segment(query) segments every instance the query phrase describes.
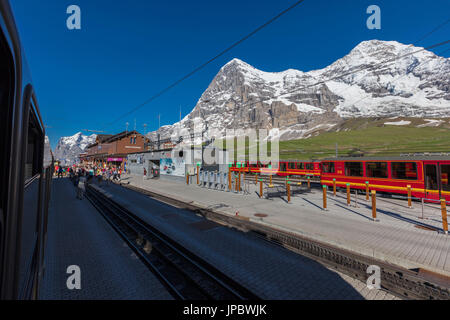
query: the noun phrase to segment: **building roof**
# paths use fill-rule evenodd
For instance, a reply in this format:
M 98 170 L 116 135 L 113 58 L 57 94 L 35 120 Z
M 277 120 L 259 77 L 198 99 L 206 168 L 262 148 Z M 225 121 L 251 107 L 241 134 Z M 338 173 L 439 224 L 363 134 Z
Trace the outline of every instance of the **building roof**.
M 139 135 L 143 135 L 138 132 L 134 130 L 132 131 L 124 131 L 114 135 L 108 134 L 98 135 L 97 138 L 99 140 L 92 144 L 87 146 L 87 149 L 91 148 L 99 144 L 106 143 L 114 142 L 115 141 L 134 134 Z M 144 136 L 144 137 L 144 138 L 148 140 L 148 138 Z
M 101 143 L 114 135 L 110 134 L 98 134 L 96 138 L 96 141 L 100 143 Z
M 119 133 L 115 135 L 113 135 L 103 141 L 103 143 L 112 142 L 121 139 L 130 135 L 143 135 L 141 134 L 135 130 L 131 131 L 124 131 Z

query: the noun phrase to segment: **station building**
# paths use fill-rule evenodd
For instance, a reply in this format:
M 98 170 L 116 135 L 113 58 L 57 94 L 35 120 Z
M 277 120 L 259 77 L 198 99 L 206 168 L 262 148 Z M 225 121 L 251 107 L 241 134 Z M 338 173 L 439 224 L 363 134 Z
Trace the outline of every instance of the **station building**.
M 113 135 L 98 135 L 95 142 L 86 148 L 86 152 L 80 155 L 80 162 L 83 164 L 89 164 L 99 166 L 113 166 L 120 167 L 123 171 L 126 166 L 127 155 L 131 153 L 141 152 L 145 151 L 149 141 L 145 136 L 134 130 L 132 131 L 126 131 Z
M 141 152 L 131 153 L 127 155 L 127 164 L 126 168 L 129 173 L 135 175 L 143 176 L 145 167 L 148 178 L 159 178 L 166 180 L 185 182 L 187 174 L 192 175 L 196 174 L 196 166 L 200 164 L 200 168 L 210 171 L 219 171 L 228 172 L 228 151 L 211 146 L 203 147 L 203 156 L 202 149 L 190 147 L 182 147 L 174 143 L 173 144 L 157 142 L 150 142 L 148 150 Z M 155 144 L 159 143 L 159 148 Z

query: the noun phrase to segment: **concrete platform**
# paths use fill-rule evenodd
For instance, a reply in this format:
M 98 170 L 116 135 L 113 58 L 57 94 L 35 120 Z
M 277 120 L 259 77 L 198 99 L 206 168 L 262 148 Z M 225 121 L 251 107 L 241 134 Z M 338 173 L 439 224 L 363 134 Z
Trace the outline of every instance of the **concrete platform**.
M 124 175 L 122 183 L 129 183 L 159 193 L 187 201 L 193 201 L 197 204 L 225 214 L 233 215 L 238 214 L 249 218 L 253 221 L 270 225 L 293 232 L 349 250 L 377 258 L 409 269 L 422 268 L 450 276 L 450 236 L 442 233 L 441 213 L 438 205 L 424 204 L 424 219 L 422 219 L 422 203 L 413 202 L 413 209 L 408 208 L 406 201 L 389 198 L 377 198 L 378 222 L 372 221 L 371 204 L 365 201 L 365 197 L 359 194 L 356 207 L 353 194 L 351 206 L 347 206 L 345 193 L 333 197 L 332 192 L 328 192 L 328 211 L 322 210 L 322 191 L 313 189 L 309 192 L 295 195 L 291 199 L 291 203 L 287 203 L 286 197 L 263 199 L 258 198 L 259 186 L 249 181 L 247 188 L 250 192 L 246 195 L 208 189 L 192 184 L 178 183 L 156 180 L 145 180 L 141 177 Z M 259 213 L 267 214 L 264 218 L 255 217 Z
M 111 183 L 107 184 L 103 183 L 101 187 L 110 195 L 112 199 L 130 210 L 210 263 L 214 265 L 236 281 L 241 283 L 264 299 L 394 299 L 396 298 L 382 290 L 369 290 L 364 283 L 334 271 L 310 259 L 263 240 L 250 233 L 245 233 L 213 223 L 206 223 L 204 218 L 191 212 L 171 206 L 142 194 Z M 191 189 L 203 192 L 203 198 L 209 198 L 209 192 L 195 188 Z M 168 183 L 165 187 L 176 186 L 180 183 Z
M 87 199 L 81 200 L 76 199 L 75 188 L 68 178 L 53 179 L 52 196 L 49 210 L 48 237 L 45 254 L 46 258 L 46 269 L 40 293 L 40 299 L 141 299 L 172 299 L 171 295 L 154 275 L 150 272 L 121 238 L 110 226 Z M 74 264 L 81 268 L 81 289 L 69 290 L 66 285 L 67 278 L 71 275 L 66 273 L 67 267 Z

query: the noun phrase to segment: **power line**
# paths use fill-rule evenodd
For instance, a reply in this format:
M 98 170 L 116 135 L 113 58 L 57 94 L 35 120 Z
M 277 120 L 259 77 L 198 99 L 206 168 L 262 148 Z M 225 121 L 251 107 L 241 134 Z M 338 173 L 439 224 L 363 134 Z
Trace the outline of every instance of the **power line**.
M 446 41 L 435 44 L 401 56 L 393 58 L 391 58 L 376 64 L 367 66 L 363 65 L 355 68 L 340 75 L 335 76 L 324 80 L 321 80 L 315 83 L 299 87 L 285 92 L 278 95 L 269 97 L 263 98 L 257 101 L 244 103 L 240 106 L 249 106 L 269 100 L 281 97 L 288 94 L 291 94 L 297 91 L 310 88 L 331 81 L 353 74 L 368 69 L 375 69 L 384 65 L 388 63 L 395 62 L 396 60 L 404 58 L 423 51 L 432 49 L 450 43 L 450 40 L 446 40 Z
M 366 97 L 361 98 L 355 102 L 346 104 L 346 106 L 353 106 L 358 103 L 370 97 L 368 96 L 364 96 Z M 406 73 L 402 75 L 401 76 L 394 79 L 390 82 L 391 84 L 396 82 L 408 75 L 408 73 Z M 429 57 L 429 58 L 419 63 L 416 67 L 420 65 L 423 65 L 427 63 L 433 59 L 433 57 Z M 450 48 L 446 49 L 438 54 L 442 55 L 450 50 Z M 344 91 L 341 91 L 338 95 L 342 93 Z
M 444 22 L 436 27 L 432 30 L 426 34 L 418 40 L 417 39 L 416 44 L 422 41 L 433 33 L 435 32 L 444 26 L 448 23 L 450 22 L 450 18 Z
M 306 0 L 299 0 L 292 5 L 261 25 L 251 32 L 232 44 L 209 60 L 194 69 L 193 70 L 174 82 L 151 97 L 142 103 L 133 108 L 119 117 L 106 125 L 108 126 L 133 113 L 147 104 L 154 100 L 193 75 L 208 65 L 212 62 L 231 50 L 263 29 L 277 20 L 282 16 L 296 7 Z
M 423 41 L 426 38 L 441 28 L 449 22 L 450 22 L 450 19 L 448 19 L 448 20 L 443 23 L 442 23 L 434 28 L 429 32 L 414 42 L 414 46 L 417 46 L 419 42 Z M 351 88 L 351 86 L 350 86 L 336 94 L 338 96 L 342 95 L 343 93 Z M 360 78 L 360 80 L 364 78 L 368 75 L 372 74 L 373 71 L 367 73 Z M 447 51 L 449 50 L 446 50 L 442 52 L 437 55 L 441 55 Z M 360 101 L 366 99 L 364 98 L 356 102 L 355 103 L 361 102 Z M 384 66 L 387 67 L 388 65 Z

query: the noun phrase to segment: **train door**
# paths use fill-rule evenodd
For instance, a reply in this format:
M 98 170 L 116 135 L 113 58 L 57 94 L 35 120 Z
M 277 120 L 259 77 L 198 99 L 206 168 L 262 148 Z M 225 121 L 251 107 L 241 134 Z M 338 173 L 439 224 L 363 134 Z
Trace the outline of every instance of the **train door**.
M 440 176 L 439 170 L 439 166 L 438 162 L 424 162 L 424 176 L 425 194 L 427 199 L 439 199 L 441 196 L 441 189 L 439 176 Z
M 442 198 L 446 198 L 447 201 L 450 200 L 450 162 L 445 162 L 447 163 L 440 163 L 439 171 L 440 175 L 440 180 L 441 196 Z

